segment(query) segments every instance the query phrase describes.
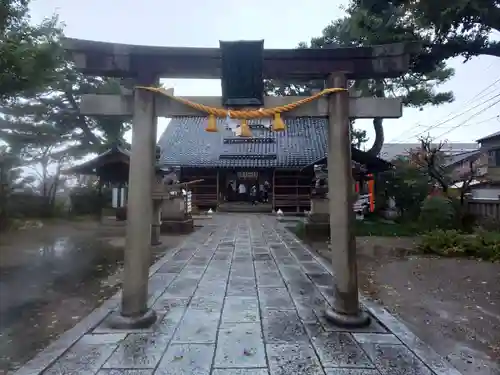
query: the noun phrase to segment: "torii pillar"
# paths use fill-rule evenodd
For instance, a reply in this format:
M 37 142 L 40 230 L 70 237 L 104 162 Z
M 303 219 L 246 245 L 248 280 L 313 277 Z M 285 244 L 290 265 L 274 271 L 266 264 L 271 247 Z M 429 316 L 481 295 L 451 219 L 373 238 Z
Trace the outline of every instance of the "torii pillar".
M 355 243 L 353 206 L 354 200 L 354 185 L 352 175 L 351 140 L 349 116 L 349 95 L 346 91 L 330 95 L 328 105 L 328 119 L 329 123 L 328 134 L 328 188 L 330 219 L 330 234 L 332 267 L 334 271 L 333 296 L 333 303 L 332 308 L 327 307 L 325 313 L 328 320 L 337 325 L 347 327 L 358 327 L 368 325 L 370 321 L 369 315 L 360 308 L 357 275 L 356 242 Z M 347 79 L 343 73 L 332 73 L 328 80 L 328 87 L 347 88 Z
M 153 324 L 156 320 L 156 314 L 153 310 L 148 308 L 148 292 L 149 270 L 151 255 L 151 243 L 153 208 L 152 192 L 155 173 L 155 159 L 157 120 L 154 108 L 154 94 L 148 91 L 134 89 L 134 97 L 132 134 L 132 142 L 129 171 L 129 190 L 128 197 L 126 243 L 125 248 L 122 298 L 120 311 L 115 313 L 109 320 L 109 326 L 117 329 L 132 328 L 144 328 Z M 149 77 L 148 79 L 141 79 L 138 83 L 142 85 L 155 85 L 158 78 Z

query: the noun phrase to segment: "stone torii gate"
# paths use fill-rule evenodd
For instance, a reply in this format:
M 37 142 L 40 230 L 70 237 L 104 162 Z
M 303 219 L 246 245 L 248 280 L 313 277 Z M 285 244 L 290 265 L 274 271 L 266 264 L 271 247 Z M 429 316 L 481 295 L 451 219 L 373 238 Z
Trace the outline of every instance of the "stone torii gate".
M 256 50 L 256 56 L 248 56 L 258 68 L 250 79 L 258 91 L 249 101 L 227 97 L 228 85 L 237 91 L 241 81 L 225 77 L 225 71 L 239 64 L 240 72 L 252 68 L 234 60 L 228 65 L 221 42 L 221 48 L 182 48 L 139 46 L 70 39 L 64 39 L 65 49 L 71 53 L 77 68 L 85 74 L 130 79 L 138 86 L 155 86 L 160 78 L 222 78 L 223 97 L 186 97 L 182 99 L 212 107 L 253 107 L 270 108 L 297 102 L 301 97 L 263 97 L 262 79 L 326 79 L 329 88 L 340 88 L 344 90 L 316 100 L 283 114 L 287 118 L 300 116 L 329 117 L 328 172 L 330 219 L 330 234 L 333 241 L 332 255 L 335 278 L 333 308 L 326 311 L 326 317 L 335 324 L 346 326 L 361 326 L 369 323 L 369 318 L 359 307 L 355 240 L 352 226 L 354 190 L 351 171 L 351 140 L 349 118 L 398 118 L 402 116 L 402 105 L 399 99 L 349 97 L 347 79 L 397 77 L 408 71 L 411 58 L 419 46 L 411 44 L 398 44 L 353 48 L 283 50 L 262 49 Z M 128 214 L 122 301 L 121 308 L 109 322 L 115 328 L 140 328 L 150 326 L 156 319 L 155 313 L 147 306 L 151 221 L 143 218 L 153 218 L 152 198 L 156 136 L 156 116 L 172 117 L 181 116 L 207 116 L 206 112 L 185 105 L 178 100 L 143 89 L 123 90 L 122 95 L 87 95 L 83 97 L 80 110 L 83 115 L 106 115 L 133 116 L 133 130 L 129 180 Z

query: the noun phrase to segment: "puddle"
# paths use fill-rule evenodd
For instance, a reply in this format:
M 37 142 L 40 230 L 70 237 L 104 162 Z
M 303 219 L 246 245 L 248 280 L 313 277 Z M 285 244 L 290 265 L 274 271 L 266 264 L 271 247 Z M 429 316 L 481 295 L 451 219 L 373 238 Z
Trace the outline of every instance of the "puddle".
M 110 285 L 103 285 L 101 281 L 116 273 L 123 261 L 123 249 L 98 239 L 68 237 L 58 237 L 51 242 L 47 241 L 40 246 L 32 246 L 26 247 L 14 244 L 0 247 L 0 323 L 0 374 L 17 367 L 46 345 L 62 331 L 70 328 L 79 320 L 103 300 L 113 294 L 117 287 L 117 283 Z
M 93 221 L 59 221 L 46 223 L 41 227 L 35 227 L 1 236 L 0 247 L 0 375 L 5 375 L 9 371 L 14 371 L 46 347 L 63 333 L 71 328 L 117 291 L 121 284 L 121 273 L 123 262 L 124 228 L 106 226 Z M 179 245 L 187 237 L 183 235 L 168 235 L 161 238 L 163 245 L 152 249 L 151 264 L 170 249 Z

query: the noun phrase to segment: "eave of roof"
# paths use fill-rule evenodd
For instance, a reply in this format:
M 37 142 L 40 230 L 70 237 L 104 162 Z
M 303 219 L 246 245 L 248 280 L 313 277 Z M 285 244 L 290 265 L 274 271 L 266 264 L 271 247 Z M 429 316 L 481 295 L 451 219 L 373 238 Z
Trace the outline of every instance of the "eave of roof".
M 481 151 L 479 150 L 475 150 L 477 151 L 471 151 L 453 155 L 446 156 L 444 166 L 447 167 L 451 167 L 463 162 L 467 160 L 471 160 L 472 161 L 476 159 L 481 155 Z
M 382 159 L 367 152 L 358 149 L 352 146 L 351 148 L 352 158 L 353 162 L 361 165 L 365 168 L 367 173 L 381 172 L 392 169 L 394 166 L 393 164 Z M 312 166 L 318 164 L 327 164 L 327 157 L 324 157 L 304 167 L 304 169 Z
M 89 161 L 83 163 L 69 168 L 63 171 L 64 174 L 95 174 L 95 170 L 108 162 L 110 158 L 117 157 L 118 159 L 112 162 L 116 163 L 120 163 L 120 162 L 128 164 L 130 155 L 130 151 L 117 143 L 110 148 Z
M 476 141 L 477 142 L 482 142 L 486 140 L 490 140 L 496 138 L 500 138 L 500 131 L 496 132 L 487 136 L 481 138 Z
M 327 119 L 305 117 L 286 120 L 286 131 L 276 133 L 260 125 L 258 120 L 252 120 L 248 123 L 252 128 L 253 137 L 249 139 L 235 137 L 234 133 L 226 128 L 223 120 L 218 120 L 218 133 L 209 133 L 205 131 L 206 119 L 191 117 L 173 118 L 160 138 L 158 143 L 162 150 L 160 165 L 180 167 L 221 168 L 303 168 L 309 166 L 326 157 L 327 153 Z M 371 171 L 389 170 L 393 166 L 385 161 L 353 147 L 352 151 L 353 161 L 366 165 Z

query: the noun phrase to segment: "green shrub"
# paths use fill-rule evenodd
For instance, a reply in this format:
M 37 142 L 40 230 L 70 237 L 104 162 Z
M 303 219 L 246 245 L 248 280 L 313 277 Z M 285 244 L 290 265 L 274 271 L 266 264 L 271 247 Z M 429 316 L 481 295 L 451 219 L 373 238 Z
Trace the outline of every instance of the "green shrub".
M 395 168 L 389 171 L 378 173 L 376 177 L 376 206 L 377 210 L 386 208 L 386 202 L 389 197 L 393 197 L 398 211 L 405 220 L 417 220 L 419 216 L 421 208 L 421 203 L 429 193 L 429 182 L 428 175 L 415 165 L 403 159 L 391 160 Z
M 70 195 L 71 209 L 71 213 L 74 215 L 94 215 L 100 212 L 100 210 L 106 206 L 104 203 L 111 202 L 111 189 L 103 189 L 101 196 L 97 189 L 93 188 L 85 187 L 79 187 L 74 189 L 73 189 Z
M 355 226 L 355 232 L 356 236 L 369 236 L 392 237 L 405 237 L 418 235 L 419 231 L 417 223 L 403 221 L 392 223 L 385 222 L 377 219 L 369 220 L 356 221 Z
M 417 236 L 419 232 L 417 224 L 405 222 L 399 223 L 389 223 L 374 219 L 371 220 L 356 221 L 354 228 L 356 236 L 369 236 L 392 237 L 406 237 Z M 304 239 L 308 236 L 304 222 L 300 221 L 294 226 L 289 229 L 299 238 Z
M 426 253 L 438 254 L 444 256 L 456 256 L 477 257 L 485 260 L 500 261 L 500 233 L 496 232 L 490 232 L 481 230 L 471 234 L 467 233 L 463 233 L 456 230 L 446 230 L 438 229 L 428 232 L 422 236 L 419 248 Z
M 500 232 L 494 232 L 481 230 L 477 232 L 478 241 L 480 242 L 478 252 L 479 256 L 484 259 L 490 259 L 494 261 L 500 261 Z
M 455 227 L 457 223 L 457 213 L 452 201 L 446 197 L 438 195 L 434 196 L 429 196 L 423 200 L 419 220 L 419 225 L 423 230 L 428 231 L 438 229 L 451 229 Z
M 489 231 L 493 231 L 500 232 L 500 220 L 492 216 L 484 216 L 486 217 L 481 217 L 477 218 L 476 223 L 478 226 L 484 230 Z

